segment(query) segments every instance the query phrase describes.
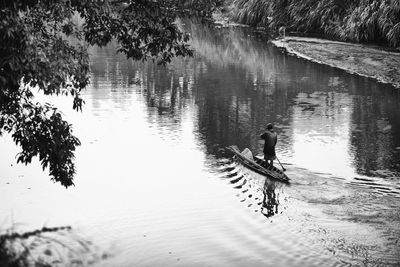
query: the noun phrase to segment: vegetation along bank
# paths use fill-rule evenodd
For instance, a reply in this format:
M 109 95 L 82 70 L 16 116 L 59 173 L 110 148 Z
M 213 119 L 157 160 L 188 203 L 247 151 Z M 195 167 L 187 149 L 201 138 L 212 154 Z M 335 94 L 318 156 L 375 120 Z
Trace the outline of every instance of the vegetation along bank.
M 282 38 L 284 26 L 286 38 L 272 42 L 277 46 L 282 47 L 301 57 L 376 79 L 400 87 L 400 0 L 354 0 L 350 1 L 338 0 L 306 0 L 302 1 L 290 0 L 229 0 L 225 2 L 230 18 L 236 22 L 256 27 L 263 27 L 276 34 L 281 28 L 280 34 Z M 378 44 L 391 52 L 377 48 Z M 292 37 L 294 36 L 301 36 L 309 38 Z M 327 41 L 323 39 L 333 40 Z

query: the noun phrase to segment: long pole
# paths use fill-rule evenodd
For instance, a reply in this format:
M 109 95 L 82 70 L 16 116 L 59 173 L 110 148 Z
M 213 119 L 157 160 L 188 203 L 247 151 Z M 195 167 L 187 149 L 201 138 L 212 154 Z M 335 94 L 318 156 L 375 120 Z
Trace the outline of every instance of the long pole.
M 282 168 L 283 171 L 287 171 L 286 170 L 283 166 L 279 160 L 280 159 L 276 156 L 277 159 L 279 163 Z

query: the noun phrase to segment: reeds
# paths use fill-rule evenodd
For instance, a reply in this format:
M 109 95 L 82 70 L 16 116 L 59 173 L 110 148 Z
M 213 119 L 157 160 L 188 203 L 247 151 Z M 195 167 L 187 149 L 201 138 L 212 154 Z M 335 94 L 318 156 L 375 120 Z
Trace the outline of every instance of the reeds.
M 270 6 L 269 1 L 261 0 L 233 0 L 231 6 L 232 10 L 231 11 L 231 15 L 234 20 L 239 22 L 245 24 L 252 26 L 264 26 L 268 25 L 268 14 L 272 13 L 269 11 Z
M 272 30 L 276 30 L 283 25 L 290 31 L 294 31 L 306 34 L 320 34 L 328 38 L 337 40 L 357 42 L 369 42 L 385 44 L 389 46 L 396 47 L 400 46 L 400 0 L 304 0 L 300 1 L 296 0 L 234 0 L 229 3 L 230 7 L 231 17 L 238 22 L 254 26 L 260 26 L 267 27 Z

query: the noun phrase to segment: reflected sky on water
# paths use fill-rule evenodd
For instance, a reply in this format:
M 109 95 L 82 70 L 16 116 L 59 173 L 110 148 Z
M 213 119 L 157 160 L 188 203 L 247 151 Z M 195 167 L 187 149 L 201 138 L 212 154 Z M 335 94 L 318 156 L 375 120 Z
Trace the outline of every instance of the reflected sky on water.
M 83 92 L 86 103 L 83 113 L 71 112 L 71 102 L 64 98 L 49 99 L 61 107 L 82 143 L 76 154 L 78 172 L 75 187 L 66 190 L 50 183 L 38 164 L 27 166 L 15 165 L 14 155 L 18 152 L 7 137 L 1 138 L 0 218 L 22 222 L 27 229 L 48 225 L 69 225 L 88 236 L 99 249 L 108 250 L 112 256 L 95 264 L 106 266 L 336 266 L 362 263 L 365 259 L 375 264 L 395 265 L 399 262 L 400 196 L 400 91 L 364 78 L 292 57 L 271 46 L 262 34 L 243 28 L 212 29 L 188 23 L 181 25 L 192 34 L 192 46 L 197 51 L 194 58 L 178 58 L 165 67 L 150 63 L 132 62 L 115 53 L 115 44 L 105 48 L 91 48 L 91 86 Z M 248 170 L 233 160 L 224 147 L 234 144 L 260 154 L 263 145 L 259 137 L 268 122 L 274 122 L 279 136 L 277 155 L 285 164 L 292 181 L 290 186 L 267 179 Z
M 261 33 L 254 33 L 247 29 L 236 29 L 226 28 L 215 31 L 208 28 L 198 28 L 189 24 L 186 28 L 192 32 L 193 39 L 192 44 L 198 57 L 192 59 L 177 59 L 170 65 L 165 68 L 149 64 L 142 65 L 129 62 L 121 62 L 121 57 L 108 59 L 104 68 L 104 61 L 95 62 L 92 66 L 93 71 L 110 80 L 109 68 L 115 69 L 118 79 L 111 80 L 111 86 L 115 87 L 118 83 L 123 86 L 140 88 L 146 96 L 149 117 L 164 123 L 170 120 L 172 127 L 177 127 L 186 107 L 194 101 L 198 113 L 195 118 L 198 129 L 194 134 L 205 144 L 206 154 L 218 157 L 224 156 L 222 149 L 227 145 L 236 144 L 241 148 L 248 147 L 254 151 L 261 152 L 262 143 L 258 137 L 268 122 L 273 122 L 279 134 L 279 143 L 277 148 L 282 160 L 315 171 L 323 172 L 351 179 L 358 175 L 389 177 L 399 177 L 400 168 L 400 92 L 389 86 L 378 84 L 368 79 L 351 75 L 339 70 L 309 62 L 282 54 L 279 50 L 266 43 Z M 93 80 L 93 86 L 95 90 L 99 82 L 96 75 Z M 104 51 L 100 52 L 96 51 L 94 58 L 104 56 Z M 153 116 L 152 109 L 157 109 L 159 115 Z M 115 53 L 111 49 L 107 56 L 111 56 Z

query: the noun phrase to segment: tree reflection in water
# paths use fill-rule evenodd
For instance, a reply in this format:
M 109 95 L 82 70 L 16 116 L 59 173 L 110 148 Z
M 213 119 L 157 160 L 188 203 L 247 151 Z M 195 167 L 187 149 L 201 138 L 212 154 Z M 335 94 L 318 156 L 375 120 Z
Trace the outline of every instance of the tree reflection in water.
M 263 150 L 258 135 L 267 122 L 274 121 L 279 135 L 278 153 L 284 160 L 311 170 L 338 175 L 352 179 L 357 175 L 383 176 L 383 170 L 395 177 L 400 175 L 400 93 L 389 86 L 382 85 L 365 78 L 351 75 L 339 70 L 305 61 L 283 54 L 277 49 L 268 44 L 263 36 L 248 29 L 238 28 L 213 29 L 185 21 L 183 27 L 192 34 L 192 46 L 196 52 L 195 58 L 178 58 L 166 67 L 148 63 L 126 61 L 121 57 L 111 56 L 110 51 L 114 51 L 115 47 L 93 51 L 91 68 L 93 73 L 92 84 L 95 89 L 93 94 L 99 94 L 93 101 L 107 97 L 115 98 L 115 103 L 129 103 L 130 91 L 137 89 L 147 102 L 148 121 L 174 134 L 183 127 L 182 119 L 189 114 L 196 125 L 195 134 L 210 159 L 227 157 L 222 151 L 226 146 L 235 144 L 242 148 L 247 147 L 256 152 Z M 95 88 L 100 84 L 105 84 L 105 79 L 113 89 L 117 83 L 127 90 L 127 94 L 112 91 L 110 95 L 100 95 L 106 92 Z

